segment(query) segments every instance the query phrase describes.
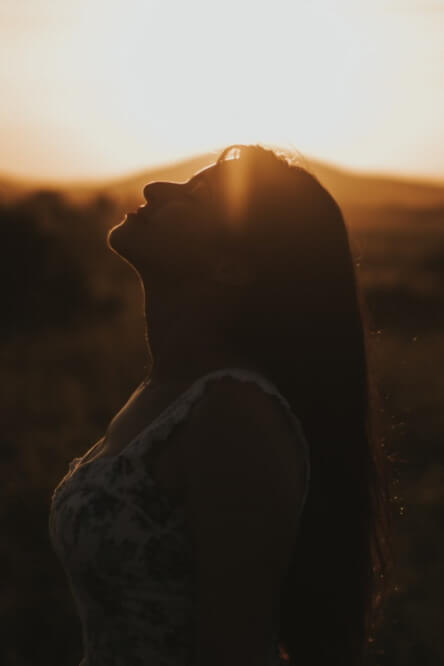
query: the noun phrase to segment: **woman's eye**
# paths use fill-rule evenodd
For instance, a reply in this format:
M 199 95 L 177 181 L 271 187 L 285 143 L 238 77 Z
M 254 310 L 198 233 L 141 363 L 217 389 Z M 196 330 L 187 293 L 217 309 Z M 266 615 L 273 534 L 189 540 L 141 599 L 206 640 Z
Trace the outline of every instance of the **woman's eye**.
M 206 184 L 202 181 L 197 181 L 199 182 L 194 183 L 189 190 L 184 192 L 185 197 L 187 198 L 194 199 L 198 197 L 202 191 L 203 190 L 205 191 L 207 188 Z
M 200 180 L 196 183 L 195 184 L 193 188 L 193 191 L 198 191 L 196 190 L 202 189 L 205 191 L 207 188 L 208 186 L 204 179 Z

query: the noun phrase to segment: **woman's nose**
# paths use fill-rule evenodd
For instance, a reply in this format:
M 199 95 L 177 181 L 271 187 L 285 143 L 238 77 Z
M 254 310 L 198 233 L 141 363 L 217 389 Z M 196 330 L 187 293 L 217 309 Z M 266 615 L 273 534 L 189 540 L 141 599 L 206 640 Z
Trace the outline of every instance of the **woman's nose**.
M 168 196 L 168 193 L 175 184 L 173 183 L 158 181 L 147 184 L 143 189 L 143 194 L 146 201 L 151 204 L 157 202 L 161 201 L 164 196 Z
M 154 198 L 154 193 L 155 183 L 148 183 L 143 189 L 143 195 L 146 201 L 150 203 L 151 203 Z

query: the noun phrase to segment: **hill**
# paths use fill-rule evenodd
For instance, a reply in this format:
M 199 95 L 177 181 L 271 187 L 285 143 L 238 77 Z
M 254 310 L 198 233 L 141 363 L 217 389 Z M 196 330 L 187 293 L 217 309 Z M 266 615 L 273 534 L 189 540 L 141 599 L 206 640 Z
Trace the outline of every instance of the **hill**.
M 372 174 L 344 169 L 332 164 L 305 157 L 300 163 L 317 176 L 320 181 L 337 199 L 341 206 L 348 210 L 356 208 L 383 208 L 444 209 L 444 183 L 411 178 L 398 177 L 382 174 Z M 0 196 L 3 200 L 17 197 L 30 190 L 39 188 L 60 191 L 74 200 L 87 200 L 99 194 L 115 198 L 124 206 L 138 205 L 143 202 L 142 190 L 145 184 L 154 180 L 185 181 L 195 172 L 215 162 L 219 152 L 200 154 L 200 155 L 174 163 L 151 167 L 114 179 L 103 181 L 54 185 L 36 181 L 28 183 L 0 175 Z

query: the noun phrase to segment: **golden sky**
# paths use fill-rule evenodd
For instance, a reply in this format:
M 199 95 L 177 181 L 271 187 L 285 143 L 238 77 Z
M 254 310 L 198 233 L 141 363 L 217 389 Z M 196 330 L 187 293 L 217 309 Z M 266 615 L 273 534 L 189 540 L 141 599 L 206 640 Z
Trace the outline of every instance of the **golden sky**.
M 41 0 L 2 0 L 0 4 L 0 171 L 15 176 L 62 181 L 112 177 L 239 142 L 276 144 L 350 168 L 444 178 L 444 0 L 219 0 Z

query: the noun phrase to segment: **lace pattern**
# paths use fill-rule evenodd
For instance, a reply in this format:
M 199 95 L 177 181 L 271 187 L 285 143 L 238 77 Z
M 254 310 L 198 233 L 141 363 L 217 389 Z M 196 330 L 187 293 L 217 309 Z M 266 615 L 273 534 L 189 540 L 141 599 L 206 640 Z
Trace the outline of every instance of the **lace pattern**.
M 144 666 L 148 663 L 157 666 L 192 666 L 194 662 L 193 639 L 194 634 L 195 584 L 192 543 L 186 529 L 183 506 L 158 487 L 151 475 L 146 454 L 156 441 L 167 439 L 176 425 L 183 421 L 209 381 L 228 375 L 243 381 L 254 381 L 266 392 L 275 396 L 284 407 L 294 426 L 297 440 L 304 447 L 306 467 L 306 484 L 300 512 L 303 508 L 308 492 L 310 477 L 309 449 L 299 420 L 293 413 L 288 402 L 266 378 L 252 371 L 240 368 L 223 368 L 199 378 L 144 429 L 117 456 L 96 458 L 82 464 L 83 456 L 74 458 L 69 464 L 69 471 L 54 490 L 49 515 L 49 530 L 52 543 L 66 573 L 82 624 L 84 655 L 81 666 Z M 280 665 L 276 631 L 270 651 L 270 666 Z

